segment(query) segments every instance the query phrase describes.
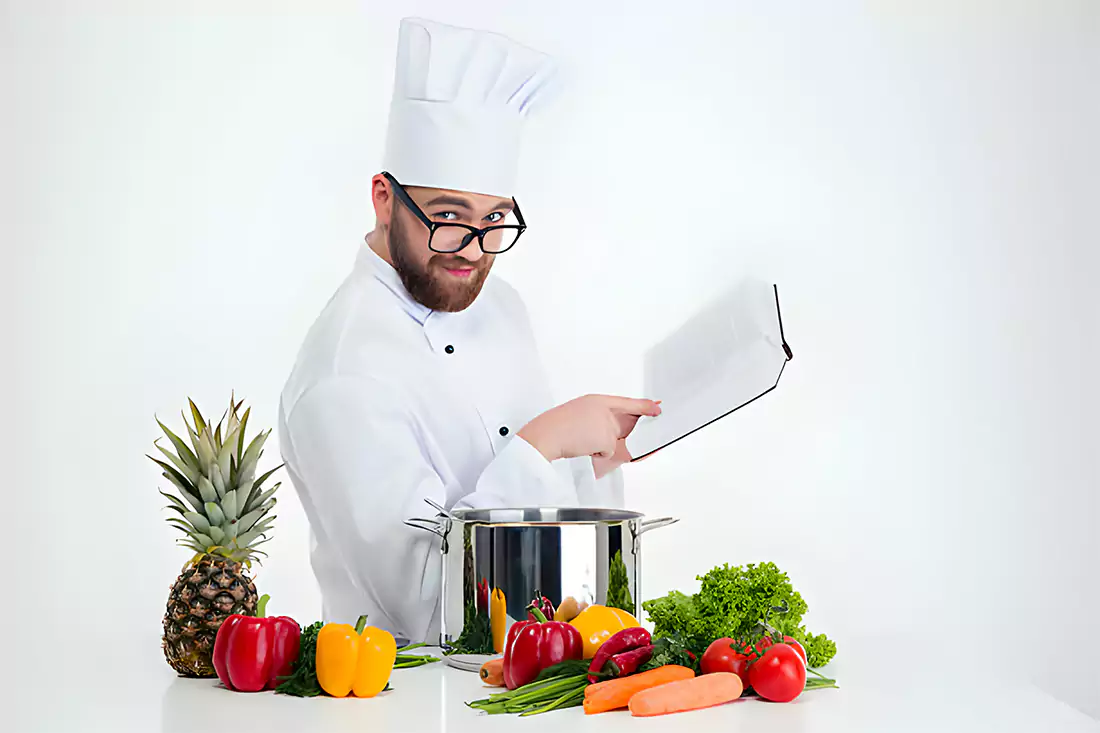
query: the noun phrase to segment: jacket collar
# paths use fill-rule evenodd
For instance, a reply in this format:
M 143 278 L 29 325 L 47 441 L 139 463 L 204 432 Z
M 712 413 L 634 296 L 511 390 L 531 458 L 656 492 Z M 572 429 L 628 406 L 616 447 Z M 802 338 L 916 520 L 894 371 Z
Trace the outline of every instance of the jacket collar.
M 359 251 L 356 262 L 356 267 L 366 272 L 372 277 L 379 281 L 396 296 L 403 310 L 423 326 L 433 311 L 414 299 L 408 292 L 395 269 L 372 249 L 364 238 Z

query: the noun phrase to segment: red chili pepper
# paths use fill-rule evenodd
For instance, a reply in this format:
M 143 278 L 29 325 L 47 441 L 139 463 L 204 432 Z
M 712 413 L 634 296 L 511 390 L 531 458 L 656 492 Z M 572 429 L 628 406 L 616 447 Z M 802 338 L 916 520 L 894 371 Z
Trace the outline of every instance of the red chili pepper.
M 522 621 L 514 623 L 509 631 L 505 648 L 503 672 L 505 686 L 511 690 L 532 682 L 543 669 L 568 660 L 580 660 L 583 656 L 583 641 L 578 630 L 568 623 L 548 621 L 540 609 L 532 604 L 527 609 L 534 617 L 535 621 Z
M 531 604 L 540 609 L 546 619 L 553 619 L 555 614 L 555 608 L 552 602 L 546 597 L 542 595 L 540 591 L 536 590 L 534 599 Z M 528 617 L 528 621 L 536 621 L 535 616 L 529 610 Z
M 605 664 L 615 655 L 651 644 L 651 634 L 642 627 L 631 627 L 620 631 L 610 637 L 600 646 L 589 667 L 589 682 L 594 683 L 598 681 L 598 675 L 602 673 Z
M 490 591 L 487 578 L 483 578 L 478 584 L 477 589 L 477 610 L 480 612 L 488 613 L 489 609 Z
M 260 598 L 256 617 L 237 614 L 231 615 L 222 623 L 216 636 L 212 659 L 218 677 L 229 690 L 253 692 L 276 687 L 280 677 L 288 676 L 298 656 L 300 641 L 300 627 L 293 619 L 284 616 L 265 618 L 264 614 L 269 596 L 265 595 Z
M 653 653 L 653 645 L 647 645 L 615 655 L 606 663 L 607 668 L 614 677 L 622 677 L 632 674 L 642 665 L 649 661 Z

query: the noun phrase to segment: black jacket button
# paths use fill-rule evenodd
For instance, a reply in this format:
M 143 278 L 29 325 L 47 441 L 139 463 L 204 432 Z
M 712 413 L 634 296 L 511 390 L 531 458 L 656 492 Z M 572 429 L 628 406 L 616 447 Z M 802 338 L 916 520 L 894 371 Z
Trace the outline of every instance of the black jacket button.
M 499 430 L 499 434 L 502 436 L 507 436 L 509 432 L 509 430 L 507 426 L 502 426 Z
M 448 354 L 453 354 L 455 349 L 453 345 L 447 345 L 444 350 Z

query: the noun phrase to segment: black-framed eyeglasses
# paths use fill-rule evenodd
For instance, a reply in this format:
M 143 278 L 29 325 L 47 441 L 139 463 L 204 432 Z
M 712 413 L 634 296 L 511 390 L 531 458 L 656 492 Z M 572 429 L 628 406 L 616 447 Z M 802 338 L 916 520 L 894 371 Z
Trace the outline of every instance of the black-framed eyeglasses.
M 517 202 L 512 198 L 513 210 L 518 224 L 507 224 L 495 225 L 479 228 L 456 222 L 437 222 L 429 218 L 412 199 L 402 185 L 388 172 L 381 173 L 390 183 L 397 197 L 429 230 L 429 249 L 439 253 L 456 253 L 466 248 L 476 237 L 483 252 L 487 254 L 499 254 L 511 249 L 527 227 Z

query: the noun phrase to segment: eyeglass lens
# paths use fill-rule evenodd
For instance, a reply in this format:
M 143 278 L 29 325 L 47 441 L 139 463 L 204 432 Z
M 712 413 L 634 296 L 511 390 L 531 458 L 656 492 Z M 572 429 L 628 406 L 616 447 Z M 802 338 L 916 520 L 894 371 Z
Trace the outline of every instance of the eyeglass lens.
M 476 242 L 477 234 L 464 227 L 441 225 L 432 234 L 431 248 L 437 251 L 446 252 L 457 252 Z M 516 241 L 519 235 L 519 229 L 493 229 L 486 232 L 484 236 L 484 250 L 488 253 L 498 253 L 509 249 Z

